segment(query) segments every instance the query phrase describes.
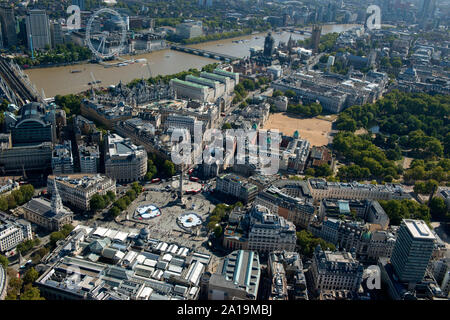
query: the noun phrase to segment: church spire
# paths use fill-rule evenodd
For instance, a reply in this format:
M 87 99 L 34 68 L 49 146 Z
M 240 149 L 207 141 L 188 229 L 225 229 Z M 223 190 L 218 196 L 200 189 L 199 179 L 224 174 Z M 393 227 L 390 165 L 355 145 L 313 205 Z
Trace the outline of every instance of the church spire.
M 56 180 L 54 180 L 54 185 L 53 192 L 52 196 L 51 203 L 52 212 L 56 214 L 60 212 L 63 208 L 62 201 L 57 188 Z
M 292 38 L 292 34 L 291 33 L 287 44 L 288 54 L 291 55 L 294 44 L 294 42 Z

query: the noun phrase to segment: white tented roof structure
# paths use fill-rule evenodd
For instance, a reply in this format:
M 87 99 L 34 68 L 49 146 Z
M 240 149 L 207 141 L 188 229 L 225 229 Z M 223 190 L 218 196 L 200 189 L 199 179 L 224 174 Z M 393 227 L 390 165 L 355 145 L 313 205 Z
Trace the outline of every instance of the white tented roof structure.
M 152 278 L 157 279 L 155 280 L 160 280 L 162 277 L 164 273 L 164 271 L 160 270 L 156 270 L 152 276 Z
M 153 289 L 149 287 L 145 286 L 142 291 L 138 294 L 137 298 L 140 300 L 149 300 L 149 299 L 153 292 Z
M 170 264 L 168 268 L 168 271 L 170 271 L 178 274 L 179 275 L 182 273 L 183 269 L 182 267 Z
M 86 231 L 86 235 L 90 234 L 92 231 L 94 229 L 86 226 L 81 225 L 77 225 L 74 229 L 73 231 L 78 231 L 76 230 L 82 229 Z
M 114 239 L 114 238 L 119 231 L 117 230 L 109 229 L 105 234 L 104 236 L 110 238 L 110 239 Z
M 195 285 L 199 284 L 200 278 L 204 269 L 204 265 L 201 263 L 197 261 L 195 263 L 191 264 L 189 269 L 185 277 L 186 280 Z
M 125 242 L 128 236 L 128 233 L 120 231 L 114 236 L 114 240 L 122 242 Z
M 177 250 L 178 252 L 178 247 L 177 245 L 173 245 L 173 246 L 170 250 L 170 247 L 168 251 L 173 254 L 176 254 Z
M 168 244 L 164 242 L 163 242 L 160 248 L 159 249 L 160 251 L 165 252 L 167 250 L 168 246 Z
M 97 228 L 94 233 L 93 235 L 95 236 L 104 237 L 105 237 L 105 234 L 110 230 L 102 227 L 97 227 Z
M 114 257 L 118 260 L 122 259 L 125 255 L 125 253 L 121 251 L 118 250 L 115 254 L 115 255 Z
M 196 294 L 199 289 L 198 287 L 192 287 L 189 292 L 189 294 L 193 296 L 196 295 Z
M 143 263 L 145 266 L 154 267 L 156 266 L 157 262 L 156 260 L 146 259 L 145 259 Z
M 175 254 L 180 255 L 181 255 L 185 248 L 181 247 L 177 250 L 179 251 Z
M 136 257 L 136 259 L 138 262 L 138 263 L 142 264 L 145 260 L 146 259 L 144 255 L 140 254 Z
M 163 262 L 164 261 L 170 262 L 171 261 L 173 257 L 172 255 L 167 253 L 168 254 L 164 254 L 162 258 Z
M 125 255 L 124 260 L 124 262 L 129 263 L 130 263 L 137 257 L 138 253 L 134 251 L 130 251 Z
M 184 248 L 181 254 L 182 257 L 187 257 L 189 250 L 188 248 Z

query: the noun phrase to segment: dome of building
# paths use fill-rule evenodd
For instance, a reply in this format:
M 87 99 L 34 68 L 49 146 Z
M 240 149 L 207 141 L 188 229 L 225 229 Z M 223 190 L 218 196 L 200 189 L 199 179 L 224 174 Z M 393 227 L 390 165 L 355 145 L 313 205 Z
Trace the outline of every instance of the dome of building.
M 144 229 L 143 227 L 140 231 L 140 237 L 147 237 L 149 235 L 149 231 L 148 229 L 144 227 Z
M 368 231 L 363 232 L 362 237 L 363 240 L 368 241 L 371 239 L 371 232 L 367 230 Z

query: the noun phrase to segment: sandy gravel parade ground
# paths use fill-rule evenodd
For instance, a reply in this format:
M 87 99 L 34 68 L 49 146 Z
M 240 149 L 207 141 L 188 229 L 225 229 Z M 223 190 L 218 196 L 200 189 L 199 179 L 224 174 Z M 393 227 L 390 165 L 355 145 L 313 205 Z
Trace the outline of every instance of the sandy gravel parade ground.
M 332 123 L 333 122 L 316 118 L 304 119 L 283 113 L 274 113 L 276 114 L 271 114 L 263 129 L 277 129 L 287 135 L 291 136 L 297 130 L 300 132 L 300 137 L 309 141 L 312 146 L 320 146 L 328 144 L 328 136 L 332 128 Z

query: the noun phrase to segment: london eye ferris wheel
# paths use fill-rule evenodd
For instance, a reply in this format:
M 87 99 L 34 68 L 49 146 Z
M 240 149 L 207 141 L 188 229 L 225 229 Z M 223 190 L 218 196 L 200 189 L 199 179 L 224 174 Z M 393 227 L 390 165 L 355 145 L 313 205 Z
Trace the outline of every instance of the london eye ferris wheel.
M 117 11 L 109 8 L 104 8 L 95 12 L 88 21 L 86 28 L 86 44 L 95 55 L 100 59 L 107 59 L 116 56 L 123 51 L 126 41 L 127 30 L 125 21 Z M 118 32 L 112 31 L 102 31 L 94 30 L 96 25 L 101 23 L 109 14 L 108 21 L 115 21 L 120 30 Z

